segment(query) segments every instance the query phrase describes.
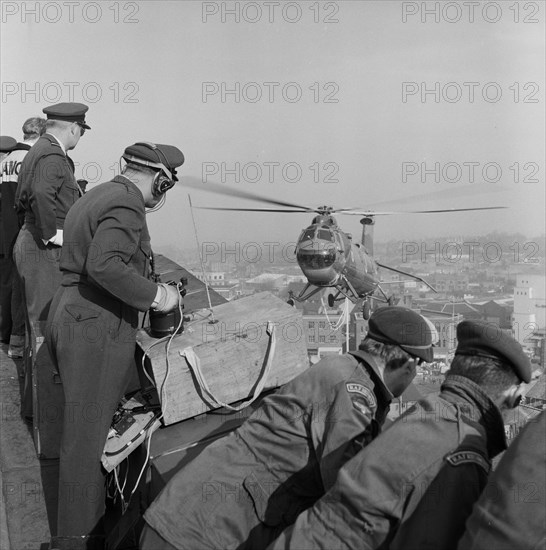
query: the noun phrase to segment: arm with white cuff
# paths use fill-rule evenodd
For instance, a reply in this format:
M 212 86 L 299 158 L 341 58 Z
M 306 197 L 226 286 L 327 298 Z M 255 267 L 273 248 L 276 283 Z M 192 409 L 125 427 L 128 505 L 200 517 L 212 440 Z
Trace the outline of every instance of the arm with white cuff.
M 179 292 L 176 286 L 159 283 L 157 288 L 157 292 L 154 300 L 151 305 L 151 308 L 160 313 L 166 313 L 171 311 L 178 307 L 180 302 L 182 301 L 182 297 Z
M 43 245 L 52 244 L 61 247 L 63 243 L 63 230 L 61 229 L 57 229 L 55 235 L 49 239 L 48 240 L 44 239 L 41 240 L 45 244 Z

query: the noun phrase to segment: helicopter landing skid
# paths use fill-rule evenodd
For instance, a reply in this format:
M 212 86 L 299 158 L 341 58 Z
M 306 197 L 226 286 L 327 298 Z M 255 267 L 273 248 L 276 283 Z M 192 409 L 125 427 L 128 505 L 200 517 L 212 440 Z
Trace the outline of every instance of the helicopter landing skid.
M 376 297 L 374 298 L 376 299 L 383 302 L 388 304 L 390 306 L 394 305 L 395 296 L 394 295 L 388 296 L 387 295 L 383 289 L 379 285 L 377 288 L 379 289 L 383 297 L 383 299 Z
M 295 305 L 295 302 L 302 302 L 308 299 L 324 288 L 320 287 L 314 287 L 309 293 L 305 294 L 313 285 L 308 282 L 298 296 L 294 296 L 294 294 L 291 290 L 289 293 L 289 298 L 287 302 L 290 305 Z

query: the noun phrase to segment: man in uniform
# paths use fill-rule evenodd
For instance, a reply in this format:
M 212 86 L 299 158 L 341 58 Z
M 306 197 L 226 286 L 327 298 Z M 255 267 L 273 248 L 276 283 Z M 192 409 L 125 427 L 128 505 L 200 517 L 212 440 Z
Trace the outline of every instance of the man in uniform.
M 18 176 L 20 171 L 22 161 L 31 147 L 45 131 L 45 118 L 33 117 L 25 121 L 22 128 L 24 141 L 17 143 L 10 154 L 2 162 L 0 166 L 1 196 L 1 229 L 2 241 L 1 245 L 5 260 L 3 264 L 3 279 L 6 278 L 6 286 L 2 285 L 0 302 L 4 313 L 4 304 L 9 315 L 2 314 L 2 333 L 5 332 L 4 321 L 9 328 L 10 338 L 8 356 L 14 358 L 22 358 L 25 342 L 25 319 L 19 278 L 12 257 L 13 247 L 20 228 L 17 214 L 14 207 Z
M 334 486 L 314 507 L 302 513 L 293 526 L 286 530 L 268 549 L 326 550 L 371 549 L 388 548 L 392 550 L 455 550 L 464 530 L 465 522 L 487 481 L 491 459 L 506 448 L 503 414 L 518 404 L 521 396 L 520 383 L 531 380 L 530 362 L 519 344 L 496 326 L 478 321 L 464 321 L 457 326 L 458 347 L 440 394 L 427 397 L 406 412 L 384 433 L 343 467 Z
M 67 152 L 75 148 L 81 137 L 89 127 L 84 120 L 88 107 L 79 103 L 62 103 L 50 107 L 44 108 L 43 112 L 47 115 L 46 132 L 35 144 L 22 163 L 15 200 L 16 209 L 24 215 L 24 224 L 16 242 L 15 253 L 16 263 L 24 284 L 26 305 L 32 330 L 41 335 L 43 331 L 39 323 L 46 321 L 49 303 L 60 283 L 59 260 L 63 237 L 63 226 L 68 211 L 81 195 L 74 176 L 73 164 L 67 156 Z
M 509 447 L 491 477 L 487 487 L 474 507 L 472 514 L 466 524 L 466 531 L 458 546 L 458 550 L 536 550 L 546 548 L 546 410 L 528 423 Z
M 151 256 L 150 238 L 145 217 L 145 208 L 155 207 L 177 180 L 176 168 L 184 162 L 183 154 L 175 146 L 138 143 L 126 148 L 123 157 L 128 162 L 121 175 L 88 191 L 68 213 L 64 227 L 64 240 L 61 258 L 62 283 L 53 300 L 48 319 L 47 343 L 61 376 L 66 403 L 64 417 L 60 462 L 57 536 L 52 539 L 52 548 L 63 550 L 95 550 L 104 548 L 105 479 L 101 464 L 101 457 L 115 410 L 128 385 L 134 360 L 138 313 L 152 308 L 160 312 L 170 312 L 182 302 L 177 287 L 152 282 L 148 279 Z
M 14 259 L 21 282 L 29 334 L 30 351 L 26 353 L 32 356 L 32 367 L 25 369 L 25 387 L 30 388 L 39 382 L 33 381 L 32 368 L 39 369 L 43 373 L 52 371 L 50 358 L 45 347 L 38 344 L 43 341 L 48 311 L 51 300 L 60 284 L 61 277 L 59 262 L 63 240 L 63 226 L 68 211 L 81 195 L 74 176 L 74 165 L 67 155 L 68 151 L 75 148 L 84 132 L 90 128 L 84 121 L 88 106 L 78 103 L 62 103 L 42 109 L 47 116 L 45 135 L 41 136 L 23 160 L 18 179 L 15 201 L 16 211 L 25 219 L 14 246 Z M 23 413 L 27 417 L 32 414 L 25 406 Z M 53 376 L 44 378 L 53 385 Z M 39 407 L 44 408 L 44 404 L 35 403 Z M 56 458 L 56 451 L 49 456 Z
M 414 378 L 418 362 L 433 360 L 431 331 L 424 318 L 414 311 L 400 307 L 387 307 L 376 310 L 369 321 L 369 331 L 359 350 L 348 355 L 327 357 L 266 398 L 244 424 L 234 432 L 208 446 L 197 459 L 176 474 L 145 514 L 146 525 L 141 538 L 143 550 L 263 548 L 304 510 L 309 507 L 331 487 L 341 466 L 379 434 L 393 397 L 400 396 Z
M 2 342 L 9 343 L 11 327 L 10 303 L 8 300 L 8 294 L 7 289 L 10 288 L 9 265 L 8 251 L 5 247 L 5 241 L 3 233 L 3 221 L 2 212 L 3 208 L 0 208 L 0 228 L 1 232 L 0 237 L 0 339 Z M 0 163 L 16 147 L 17 142 L 12 136 L 0 136 Z M 0 203 L 4 202 L 0 193 Z M 0 174 L 0 182 L 1 180 L 1 172 Z

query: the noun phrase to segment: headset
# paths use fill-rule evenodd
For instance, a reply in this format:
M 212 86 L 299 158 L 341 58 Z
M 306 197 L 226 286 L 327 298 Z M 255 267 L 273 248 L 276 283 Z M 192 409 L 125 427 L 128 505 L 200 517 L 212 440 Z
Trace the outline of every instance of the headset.
M 152 184 L 152 194 L 155 199 L 160 197 L 175 185 L 175 181 L 166 176 L 162 171 L 158 171 L 154 177 Z
M 170 189 L 174 186 L 177 180 L 174 170 L 167 169 L 168 161 L 164 153 L 153 142 L 138 142 L 134 145 L 142 145 L 156 152 L 158 156 L 162 157 L 164 162 L 158 162 L 156 163 L 135 158 L 136 157 L 125 156 L 124 158 L 128 160 L 154 168 L 159 168 L 153 179 L 151 191 L 154 198 L 158 198 L 162 196 Z

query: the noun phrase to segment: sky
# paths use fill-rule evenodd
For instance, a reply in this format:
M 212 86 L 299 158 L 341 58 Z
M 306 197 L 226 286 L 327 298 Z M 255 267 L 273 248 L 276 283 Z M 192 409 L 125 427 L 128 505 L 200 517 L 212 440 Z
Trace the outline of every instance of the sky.
M 19 138 L 22 122 L 48 105 L 68 100 L 89 104 L 87 120 L 91 127 L 71 154 L 76 164 L 76 176 L 90 180 L 89 188 L 112 178 L 119 170 L 119 159 L 125 147 L 139 140 L 177 145 L 187 158 L 178 172 L 182 182 L 169 193 L 165 207 L 147 217 L 154 246 L 189 248 L 196 245 L 188 193 L 194 206 L 264 206 L 257 203 L 185 187 L 184 176 L 218 184 L 305 206 L 373 209 L 375 204 L 390 201 L 388 210 L 488 206 L 510 206 L 504 210 L 442 214 L 398 214 L 376 218 L 376 239 L 405 239 L 490 233 L 495 231 L 520 232 L 531 239 L 545 232 L 545 2 L 419 2 L 337 1 L 229 2 L 160 1 L 148 2 L 2 2 L 1 63 L 2 94 L 0 132 Z M 310 214 L 218 212 L 193 209 L 200 242 L 295 242 L 301 229 L 311 222 Z M 359 217 L 339 216 L 338 221 L 347 232 L 360 234 Z

